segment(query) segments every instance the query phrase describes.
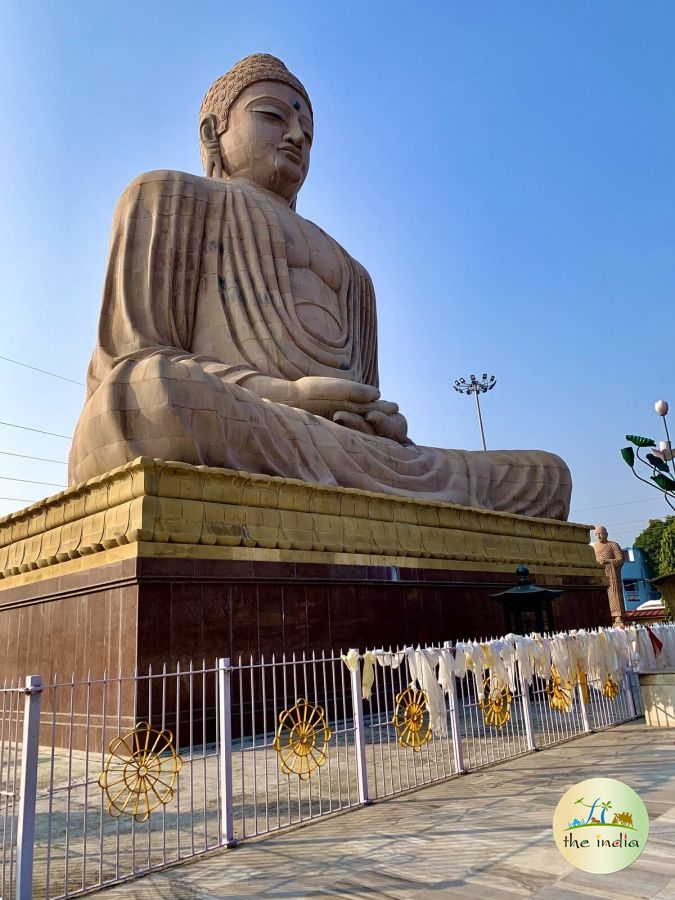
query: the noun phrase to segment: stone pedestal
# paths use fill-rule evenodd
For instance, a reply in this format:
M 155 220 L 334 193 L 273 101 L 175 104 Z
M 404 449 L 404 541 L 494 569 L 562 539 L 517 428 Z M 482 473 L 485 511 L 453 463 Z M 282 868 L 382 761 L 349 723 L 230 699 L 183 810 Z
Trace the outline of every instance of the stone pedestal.
M 555 626 L 562 629 L 610 624 L 605 580 L 588 543 L 589 527 L 262 476 L 143 458 L 0 520 L 0 677 L 34 673 L 82 680 L 91 677 L 188 662 L 308 651 L 418 644 L 495 636 L 503 632 L 502 610 L 488 596 L 514 584 L 517 564 L 526 563 L 537 585 L 565 590 L 554 603 Z M 143 711 L 124 710 L 132 718 Z
M 369 647 L 488 637 L 504 630 L 499 607 L 488 599 L 491 592 L 514 584 L 516 565 L 525 562 L 538 586 L 565 589 L 554 605 L 555 623 L 561 629 L 609 624 L 604 579 L 588 543 L 588 526 L 538 519 L 210 468 L 141 458 L 74 489 L 70 489 L 0 520 L 0 675 L 70 673 L 81 676 L 186 660 L 324 648 Z

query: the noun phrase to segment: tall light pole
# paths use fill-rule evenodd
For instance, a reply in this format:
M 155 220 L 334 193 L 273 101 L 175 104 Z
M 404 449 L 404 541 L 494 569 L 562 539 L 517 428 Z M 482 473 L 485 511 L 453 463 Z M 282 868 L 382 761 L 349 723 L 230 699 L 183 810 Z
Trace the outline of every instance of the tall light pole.
M 494 375 L 489 376 L 484 372 L 480 382 L 473 373 L 470 377 L 470 382 L 463 378 L 457 379 L 454 383 L 454 389 L 459 392 L 467 395 L 474 394 L 476 403 L 478 419 L 482 443 L 483 450 L 487 450 L 485 439 L 479 399 L 479 394 L 485 393 L 493 388 L 496 383 L 496 379 Z

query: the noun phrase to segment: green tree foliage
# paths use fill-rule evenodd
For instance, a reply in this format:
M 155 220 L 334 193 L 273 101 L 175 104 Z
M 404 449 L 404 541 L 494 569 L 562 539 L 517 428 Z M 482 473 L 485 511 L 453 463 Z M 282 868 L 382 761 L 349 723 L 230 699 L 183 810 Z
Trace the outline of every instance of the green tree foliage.
M 634 540 L 634 546 L 644 551 L 651 577 L 655 577 L 666 572 L 661 569 L 661 545 L 664 532 L 668 527 L 675 528 L 675 516 L 668 516 L 664 519 L 651 519 L 647 528 Z M 667 571 L 673 571 L 675 566 L 671 566 Z
M 675 571 L 675 524 L 670 523 L 662 532 L 659 561 L 660 567 L 659 574 L 662 575 Z

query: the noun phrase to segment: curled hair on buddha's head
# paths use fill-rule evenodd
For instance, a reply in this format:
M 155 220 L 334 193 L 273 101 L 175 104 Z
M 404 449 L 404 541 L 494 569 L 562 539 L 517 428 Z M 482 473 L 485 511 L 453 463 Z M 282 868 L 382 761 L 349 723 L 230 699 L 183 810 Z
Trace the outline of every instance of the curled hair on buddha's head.
M 217 139 L 227 128 L 229 109 L 242 91 L 250 85 L 260 81 L 279 81 L 289 85 L 302 94 L 308 105 L 311 114 L 313 115 L 310 99 L 302 83 L 291 73 L 280 59 L 269 54 L 258 53 L 247 56 L 235 64 L 232 69 L 216 80 L 208 90 L 202 102 L 199 115 L 199 133 L 201 158 L 207 176 L 212 174 L 210 156 L 217 152 Z M 210 141 L 205 138 L 202 128 L 204 122 L 210 115 L 216 119 L 215 135 L 211 135 Z

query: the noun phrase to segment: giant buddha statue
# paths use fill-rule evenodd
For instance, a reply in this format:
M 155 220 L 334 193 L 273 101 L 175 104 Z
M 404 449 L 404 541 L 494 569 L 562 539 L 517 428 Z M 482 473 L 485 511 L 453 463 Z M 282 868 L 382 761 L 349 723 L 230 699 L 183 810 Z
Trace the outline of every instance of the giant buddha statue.
M 176 171 L 156 171 L 140 176 L 124 191 L 115 212 L 97 341 L 88 372 L 87 399 L 74 436 L 69 465 L 70 484 L 78 484 L 141 456 L 228 469 L 557 519 L 567 518 L 571 488 L 569 469 L 559 457 L 542 451 L 469 452 L 416 446 L 407 436 L 407 424 L 397 405 L 379 396 L 375 296 L 368 272 L 330 236 L 296 212 L 296 197 L 307 175 L 313 134 L 313 113 L 308 94 L 298 79 L 276 57 L 257 53 L 240 61 L 210 88 L 200 108 L 199 135 L 205 178 Z

